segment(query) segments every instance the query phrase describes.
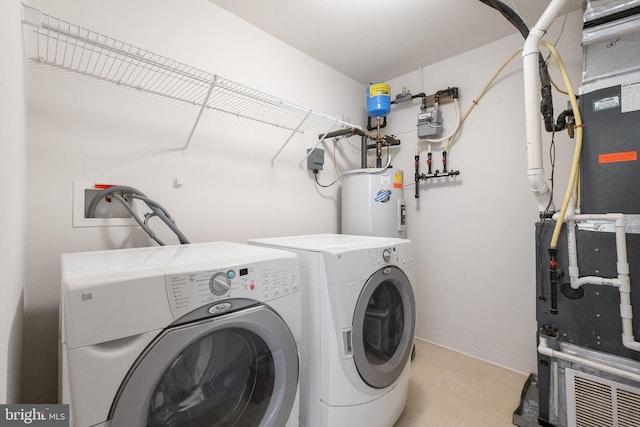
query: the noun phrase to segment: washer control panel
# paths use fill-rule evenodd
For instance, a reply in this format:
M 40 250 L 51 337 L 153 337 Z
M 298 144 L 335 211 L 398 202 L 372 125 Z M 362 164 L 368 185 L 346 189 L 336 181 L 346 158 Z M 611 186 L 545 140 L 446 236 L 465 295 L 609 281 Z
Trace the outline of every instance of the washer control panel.
M 368 255 L 370 266 L 380 266 L 389 264 L 407 267 L 413 265 L 414 260 L 411 245 L 403 244 L 394 245 L 386 247 L 374 248 L 368 250 Z
M 231 298 L 246 298 L 264 302 L 300 291 L 299 284 L 297 259 L 288 258 L 256 262 L 249 264 L 241 264 L 219 268 L 213 268 L 197 269 L 198 265 L 187 271 L 184 265 L 181 271 L 165 271 L 165 282 L 168 299 L 173 317 L 178 318 L 206 304 Z

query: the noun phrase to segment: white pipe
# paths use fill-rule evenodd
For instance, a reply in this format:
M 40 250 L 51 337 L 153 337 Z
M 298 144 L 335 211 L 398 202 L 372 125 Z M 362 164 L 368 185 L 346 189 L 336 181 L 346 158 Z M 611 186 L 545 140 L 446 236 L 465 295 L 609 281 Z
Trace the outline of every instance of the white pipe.
M 544 212 L 549 204 L 551 197 L 551 192 L 545 181 L 543 162 L 541 128 L 539 116 L 540 112 L 540 92 L 538 66 L 538 56 L 536 52 L 525 56 L 523 50 L 523 65 L 525 105 L 526 129 L 527 173 L 530 189 L 538 201 L 538 212 Z M 550 210 L 555 210 L 555 206 L 550 206 Z M 526 44 L 529 44 L 530 34 Z
M 568 205 L 567 215 L 567 228 L 568 248 L 569 270 L 569 275 L 571 279 L 579 277 L 579 273 L 577 253 L 575 221 L 572 217 L 575 213 L 573 199 L 573 195 Z M 573 282 L 570 283 L 573 285 Z
M 575 282 L 579 277 L 579 272 L 577 252 L 576 231 L 575 226 L 576 224 L 574 220 L 569 220 L 567 223 L 568 252 L 570 285 L 573 287 Z
M 591 214 L 571 215 L 567 216 L 568 224 L 567 234 L 568 238 L 569 266 L 570 284 L 573 289 L 577 289 L 584 285 L 612 286 L 618 288 L 620 296 L 620 314 L 622 325 L 622 342 L 625 347 L 635 351 L 640 351 L 640 342 L 635 340 L 632 321 L 633 313 L 630 295 L 631 291 L 626 242 L 626 234 L 625 215 L 617 213 Z M 577 256 L 577 247 L 575 227 L 575 222 L 587 220 L 606 221 L 613 222 L 615 226 L 617 261 L 616 267 L 617 273 L 617 278 L 606 278 L 594 276 L 579 277 L 579 272 Z
M 537 200 L 539 212 L 545 211 L 550 202 L 552 195 L 550 190 L 545 181 L 543 164 L 542 143 L 539 103 L 540 99 L 538 62 L 539 46 L 540 41 L 552 23 L 565 9 L 569 0 L 552 0 L 536 24 L 530 31 L 524 45 L 522 56 L 523 60 L 524 94 L 525 98 L 526 144 L 528 164 L 528 170 L 527 174 L 530 188 Z M 555 206 L 550 206 L 550 210 L 555 210 Z
M 586 276 L 580 277 L 572 278 L 571 286 L 574 290 L 584 285 L 612 286 L 619 288 L 623 285 L 619 279 L 611 278 L 606 278 L 594 276 Z
M 547 339 L 541 336 L 539 340 L 538 352 L 543 355 L 554 358 L 564 360 L 569 362 L 576 363 L 604 372 L 623 378 L 628 379 L 634 382 L 640 382 L 640 374 L 625 370 L 612 365 L 607 364 L 560 351 L 551 349 L 547 344 L 546 340 Z

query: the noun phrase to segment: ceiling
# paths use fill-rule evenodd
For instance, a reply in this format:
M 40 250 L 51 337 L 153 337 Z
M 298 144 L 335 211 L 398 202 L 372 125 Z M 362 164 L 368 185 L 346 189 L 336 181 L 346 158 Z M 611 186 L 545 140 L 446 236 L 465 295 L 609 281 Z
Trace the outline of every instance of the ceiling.
M 241 0 L 209 0 L 235 15 L 290 45 L 361 83 L 382 82 L 457 55 L 518 32 L 499 12 L 477 0 Z M 504 4 L 516 11 L 531 29 L 551 0 L 503 0 Z M 573 0 L 569 2 L 568 11 L 580 8 L 583 1 Z

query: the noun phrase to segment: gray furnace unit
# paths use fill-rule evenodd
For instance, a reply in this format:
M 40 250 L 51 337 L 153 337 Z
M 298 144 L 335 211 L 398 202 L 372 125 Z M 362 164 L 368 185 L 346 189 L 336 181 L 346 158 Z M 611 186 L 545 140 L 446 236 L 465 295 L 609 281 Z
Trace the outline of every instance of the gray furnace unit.
M 558 275 L 554 277 L 550 270 L 550 257 L 547 250 L 555 224 L 550 219 L 536 225 L 538 358 L 538 424 L 545 426 L 592 426 L 597 427 L 640 426 L 640 350 L 622 339 L 627 327 L 626 340 L 637 340 L 640 335 L 640 192 L 640 165 L 638 157 L 640 146 L 640 1 L 591 1 L 587 3 L 583 35 L 583 80 L 580 88 L 579 103 L 584 125 L 584 133 L 580 175 L 581 214 L 624 214 L 627 263 L 619 263 L 620 245 L 612 222 L 596 220 L 579 221 L 575 226 L 575 251 L 571 250 L 567 240 L 568 224 L 564 225 L 558 244 Z M 576 256 L 580 276 L 615 278 L 622 271 L 629 280 L 629 289 L 614 285 L 587 283 L 575 289 L 569 286 L 569 258 Z

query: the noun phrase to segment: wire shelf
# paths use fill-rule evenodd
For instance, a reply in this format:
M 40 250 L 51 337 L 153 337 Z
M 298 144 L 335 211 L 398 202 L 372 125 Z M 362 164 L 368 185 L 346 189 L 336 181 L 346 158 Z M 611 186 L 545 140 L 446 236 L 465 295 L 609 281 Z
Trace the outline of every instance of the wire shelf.
M 317 127 L 361 128 L 331 116 L 300 106 L 224 78 L 89 29 L 49 15 L 27 5 L 23 5 L 23 24 L 33 28 L 35 61 L 123 86 L 184 102 L 201 108 L 183 150 L 187 150 L 194 132 L 205 109 L 213 110 L 291 131 L 289 137 L 273 158 L 272 163 L 296 133 Z

